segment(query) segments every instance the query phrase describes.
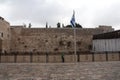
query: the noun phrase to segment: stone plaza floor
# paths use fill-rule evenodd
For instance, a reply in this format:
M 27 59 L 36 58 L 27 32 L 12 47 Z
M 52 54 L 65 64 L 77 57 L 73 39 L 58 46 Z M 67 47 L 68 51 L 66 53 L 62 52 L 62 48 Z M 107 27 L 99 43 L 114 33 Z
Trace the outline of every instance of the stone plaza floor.
M 72 63 L 0 63 L 0 80 L 120 80 L 120 61 L 111 61 L 109 62 L 88 62 Z

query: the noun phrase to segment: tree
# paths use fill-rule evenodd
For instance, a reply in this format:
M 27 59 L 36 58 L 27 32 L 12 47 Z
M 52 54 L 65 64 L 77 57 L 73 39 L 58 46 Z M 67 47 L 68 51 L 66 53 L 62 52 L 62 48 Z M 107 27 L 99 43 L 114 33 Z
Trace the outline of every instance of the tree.
M 46 21 L 46 28 L 48 28 L 48 23 Z
M 58 21 L 57 26 L 57 28 L 60 28 L 60 23 Z
M 30 22 L 28 26 L 30 29 L 32 25 L 31 24 Z
M 76 23 L 76 28 L 82 28 L 82 26 L 78 23 Z
M 75 28 L 82 28 L 82 26 L 78 23 L 74 23 L 76 24 Z M 64 27 L 66 28 L 72 28 L 72 25 L 68 25 L 66 26 Z
M 72 28 L 72 26 L 71 25 L 67 25 L 67 26 L 64 27 L 66 28 Z
M 63 29 L 65 27 L 63 23 L 62 26 Z

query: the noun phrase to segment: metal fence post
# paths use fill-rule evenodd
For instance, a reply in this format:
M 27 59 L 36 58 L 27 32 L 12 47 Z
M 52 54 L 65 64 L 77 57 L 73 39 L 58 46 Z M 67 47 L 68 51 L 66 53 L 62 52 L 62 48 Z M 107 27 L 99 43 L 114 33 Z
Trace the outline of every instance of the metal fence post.
M 34 53 L 30 52 L 30 63 L 32 63 L 33 59 L 33 54 Z
M 108 52 L 106 52 L 106 61 L 108 61 Z
M 80 58 L 79 54 L 80 55 L 78 51 L 77 54 L 77 62 L 80 62 L 79 56 Z
M 46 63 L 48 63 L 48 52 L 46 52 Z
M 14 56 L 14 61 L 16 64 L 17 60 L 17 53 L 15 51 Z
M 94 63 L 94 52 L 92 52 L 92 60 Z
M 119 62 L 120 60 L 120 51 L 119 53 Z
M 0 53 L 0 64 L 1 62 L 1 51 Z

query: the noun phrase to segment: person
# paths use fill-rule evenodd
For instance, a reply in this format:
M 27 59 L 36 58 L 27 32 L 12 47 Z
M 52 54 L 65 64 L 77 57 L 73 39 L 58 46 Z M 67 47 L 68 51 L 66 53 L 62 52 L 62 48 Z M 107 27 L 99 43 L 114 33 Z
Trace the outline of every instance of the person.
M 64 64 L 64 53 L 61 54 L 62 61 Z
M 31 24 L 30 22 L 28 27 L 31 28 L 32 25 Z

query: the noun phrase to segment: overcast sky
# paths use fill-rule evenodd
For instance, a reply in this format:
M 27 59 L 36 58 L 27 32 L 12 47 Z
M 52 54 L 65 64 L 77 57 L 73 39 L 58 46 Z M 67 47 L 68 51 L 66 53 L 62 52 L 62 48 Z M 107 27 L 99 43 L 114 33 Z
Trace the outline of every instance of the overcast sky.
M 44 27 L 46 23 L 46 22 L 53 27 L 53 26 L 56 27 L 57 22 L 63 23 L 65 25 L 70 24 L 70 20 L 72 16 L 73 12 L 74 9 L 75 11 L 76 22 L 82 25 L 83 27 L 88 28 L 93 28 L 98 26 L 99 25 L 107 25 L 112 26 L 116 29 L 120 29 L 120 0 L 0 0 L 0 16 L 4 17 L 11 25 L 21 25 L 24 23 L 28 25 L 28 23 L 32 23 L 32 27 Z

